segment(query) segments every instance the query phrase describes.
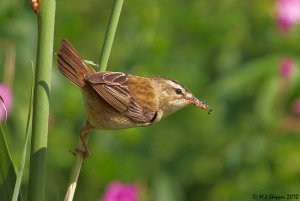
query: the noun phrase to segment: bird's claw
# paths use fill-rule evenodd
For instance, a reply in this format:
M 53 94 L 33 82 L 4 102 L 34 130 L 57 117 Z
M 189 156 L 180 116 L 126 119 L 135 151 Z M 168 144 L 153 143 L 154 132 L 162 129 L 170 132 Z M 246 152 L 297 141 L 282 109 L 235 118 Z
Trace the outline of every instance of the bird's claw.
M 78 148 L 73 149 L 75 150 L 69 150 L 71 154 L 72 153 L 74 155 L 78 155 L 79 153 L 82 157 L 84 159 L 88 158 L 90 156 L 90 152 L 87 150 L 82 150 Z

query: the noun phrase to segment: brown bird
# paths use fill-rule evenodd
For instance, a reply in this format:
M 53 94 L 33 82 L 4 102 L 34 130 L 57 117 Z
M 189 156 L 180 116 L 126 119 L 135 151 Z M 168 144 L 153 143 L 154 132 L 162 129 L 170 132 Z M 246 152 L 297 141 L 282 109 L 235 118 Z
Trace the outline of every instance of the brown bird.
M 154 123 L 188 105 L 194 105 L 202 109 L 209 109 L 208 104 L 195 98 L 191 92 L 183 85 L 176 81 L 161 77 L 141 77 L 121 72 L 97 72 L 84 61 L 68 40 L 62 39 L 57 61 L 60 72 L 72 82 L 80 87 L 86 103 L 86 107 L 87 119 L 86 124 L 81 131 L 81 138 L 87 156 L 88 154 L 84 136 L 89 130 L 94 128 L 99 129 L 105 129 L 109 130 L 130 128 L 142 126 L 148 126 Z

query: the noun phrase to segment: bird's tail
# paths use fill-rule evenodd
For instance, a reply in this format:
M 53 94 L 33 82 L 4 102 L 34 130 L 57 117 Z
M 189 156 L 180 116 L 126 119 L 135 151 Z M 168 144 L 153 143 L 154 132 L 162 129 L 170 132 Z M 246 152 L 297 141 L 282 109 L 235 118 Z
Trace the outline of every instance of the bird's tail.
M 95 70 L 86 64 L 79 54 L 73 47 L 69 41 L 65 39 L 63 39 L 61 43 L 61 47 L 60 47 L 57 60 L 58 66 L 58 68 L 62 74 L 68 78 L 72 82 L 80 87 L 83 87 L 85 82 L 84 81 L 84 76 L 82 75 L 86 74 L 95 73 Z

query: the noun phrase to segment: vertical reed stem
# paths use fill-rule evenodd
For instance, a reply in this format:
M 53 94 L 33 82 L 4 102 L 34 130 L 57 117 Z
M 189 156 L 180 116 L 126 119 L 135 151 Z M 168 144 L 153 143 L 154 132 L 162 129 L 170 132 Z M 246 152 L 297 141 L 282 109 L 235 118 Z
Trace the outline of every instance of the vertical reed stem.
M 124 0 L 115 0 L 109 23 L 104 41 L 101 54 L 99 63 L 100 65 L 100 71 L 104 71 L 106 70 L 109 57 L 114 38 L 118 23 Z M 65 201 L 72 201 L 73 199 L 76 188 L 78 181 L 79 174 L 84 160 L 81 154 L 76 154 L 76 161 L 74 165 L 72 170 L 68 187 L 65 197 Z M 82 150 L 82 144 L 80 140 L 79 139 L 78 148 L 80 150 Z
M 124 0 L 115 0 L 114 3 L 113 9 L 111 14 L 109 23 L 105 37 L 105 39 L 103 45 L 99 62 L 100 71 L 106 71 L 107 65 L 111 50 L 114 38 L 118 23 Z
M 55 13 L 55 0 L 40 0 L 40 8 L 37 15 L 38 19 L 38 33 L 37 56 L 37 63 L 35 77 L 33 108 L 31 151 L 30 160 L 29 186 L 28 195 L 28 200 L 33 201 L 43 201 L 45 197 L 46 170 L 47 152 L 48 124 L 50 89 L 51 73 L 53 54 L 53 41 L 54 35 Z

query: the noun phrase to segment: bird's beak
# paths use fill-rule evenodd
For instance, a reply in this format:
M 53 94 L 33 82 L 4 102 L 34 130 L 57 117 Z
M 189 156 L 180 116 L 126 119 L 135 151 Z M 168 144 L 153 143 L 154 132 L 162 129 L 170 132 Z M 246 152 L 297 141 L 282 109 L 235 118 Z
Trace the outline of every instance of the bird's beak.
M 190 104 L 194 105 L 199 108 L 202 109 L 209 109 L 209 107 L 207 103 L 199 100 L 197 98 L 193 97 L 191 98 L 187 98 L 186 100 L 188 104 Z

